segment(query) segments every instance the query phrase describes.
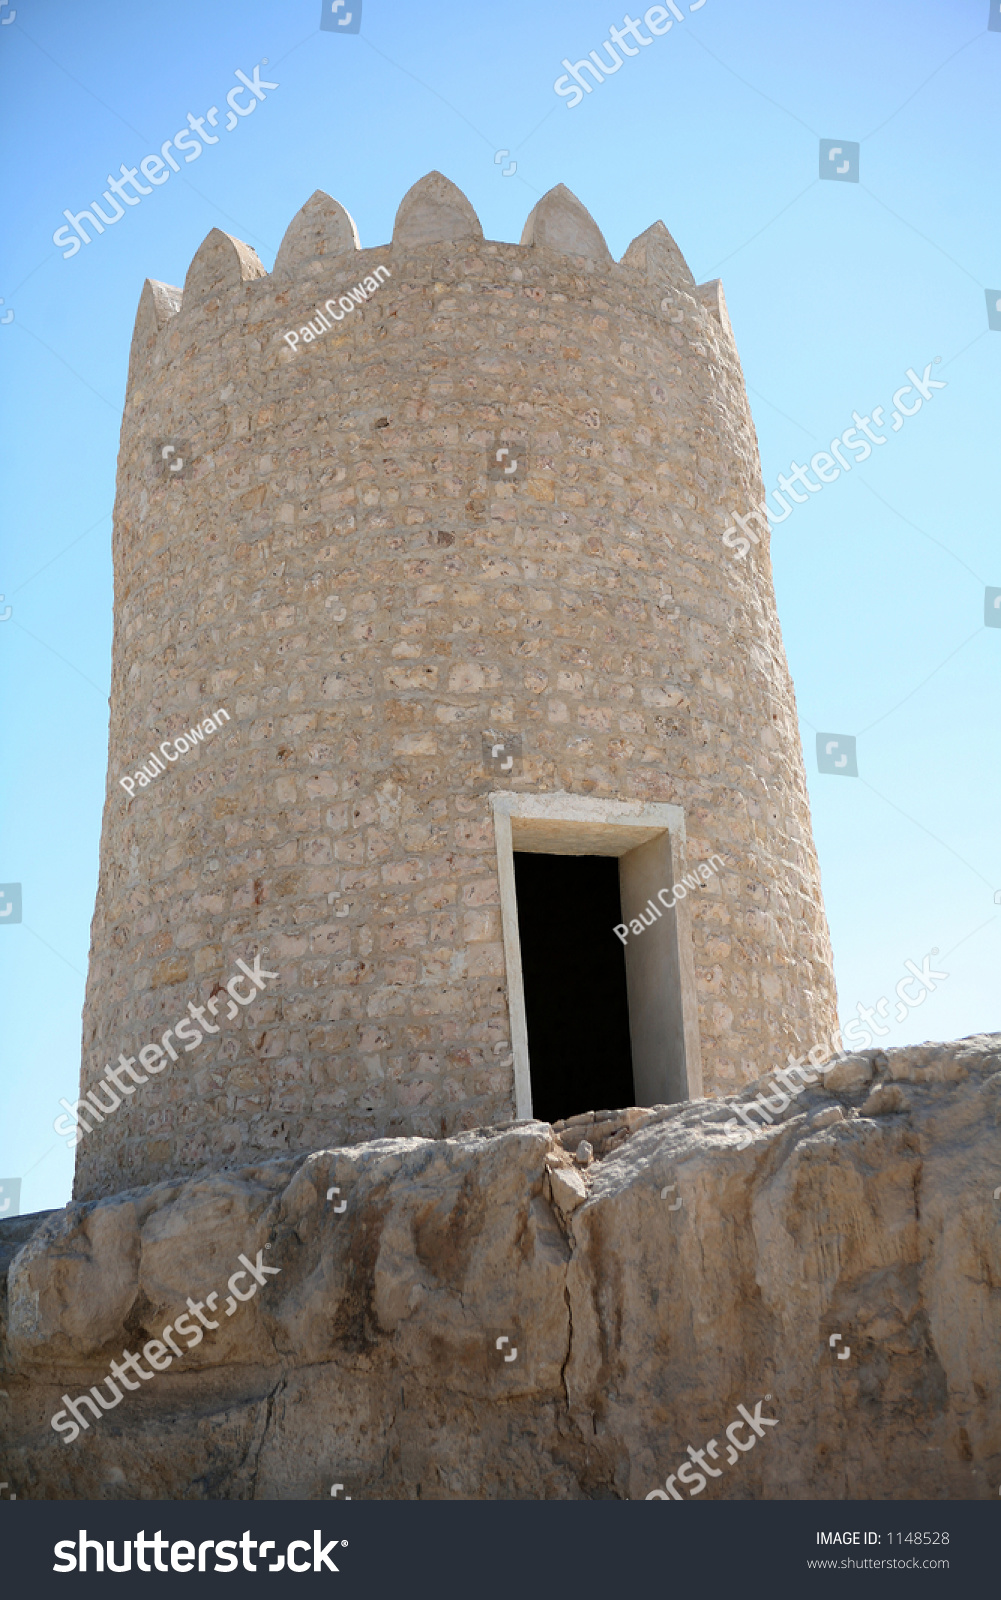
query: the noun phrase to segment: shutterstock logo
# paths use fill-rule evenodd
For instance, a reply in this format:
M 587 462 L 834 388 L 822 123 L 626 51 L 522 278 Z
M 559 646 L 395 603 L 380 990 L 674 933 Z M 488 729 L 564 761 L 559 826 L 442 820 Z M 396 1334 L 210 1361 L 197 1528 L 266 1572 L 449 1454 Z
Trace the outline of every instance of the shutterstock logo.
M 360 30 L 362 14 L 362 0 L 322 0 L 320 29 L 324 31 L 357 34 Z
M 858 777 L 856 753 L 856 741 L 854 736 L 839 734 L 817 733 L 817 749 L 818 771 L 853 777 Z
M 239 1539 L 202 1540 L 197 1545 L 190 1540 L 167 1540 L 159 1529 L 151 1538 L 141 1531 L 131 1540 L 124 1539 L 121 1563 L 116 1560 L 115 1539 L 106 1540 L 108 1572 L 131 1572 L 133 1548 L 135 1552 L 137 1571 L 184 1572 L 199 1571 L 232 1572 L 242 1565 L 237 1550 L 241 1552 L 243 1570 L 249 1571 L 340 1572 L 330 1553 L 339 1547 L 346 1548 L 349 1540 L 332 1539 L 324 1544 L 322 1531 L 313 1529 L 312 1545 L 307 1539 L 291 1540 L 284 1553 L 276 1553 L 269 1565 L 257 1567 L 254 1556 L 263 1562 L 269 1552 L 277 1552 L 277 1541 L 253 1539 L 247 1529 Z M 57 1559 L 51 1570 L 58 1573 L 87 1572 L 88 1553 L 94 1561 L 94 1570 L 104 1573 L 106 1549 L 99 1540 L 88 1537 L 86 1530 L 80 1530 L 77 1539 L 64 1539 L 56 1542 L 53 1552 Z M 210 1550 L 214 1557 L 214 1566 L 208 1567 L 207 1560 Z M 296 1559 L 299 1551 L 306 1552 L 303 1560 Z M 154 1558 L 152 1567 L 146 1557 L 150 1555 Z
M 857 183 L 859 179 L 859 165 L 860 147 L 857 141 L 821 139 L 820 144 L 820 160 L 819 175 L 821 179 Z

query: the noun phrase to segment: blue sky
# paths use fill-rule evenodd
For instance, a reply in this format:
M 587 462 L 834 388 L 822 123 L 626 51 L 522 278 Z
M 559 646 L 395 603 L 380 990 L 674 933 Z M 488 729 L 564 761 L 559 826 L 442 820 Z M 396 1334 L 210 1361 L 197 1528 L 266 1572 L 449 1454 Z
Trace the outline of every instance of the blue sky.
M 850 475 L 826 486 L 775 532 L 772 550 L 779 610 L 798 702 L 843 1018 L 885 996 L 934 947 L 948 979 L 885 1038 L 891 1044 L 998 1029 L 1001 860 L 998 820 L 1001 629 L 984 627 L 984 585 L 1001 588 L 997 427 L 1001 334 L 988 330 L 985 289 L 1001 289 L 1001 212 L 996 171 L 1001 125 L 1001 31 L 988 31 L 988 0 L 842 0 L 835 8 L 785 0 L 706 0 L 572 108 L 552 90 L 564 57 L 579 61 L 624 19 L 617 0 L 414 7 L 397 0 L 365 0 L 359 34 L 319 31 L 320 0 L 176 2 L 170 9 L 21 0 L 0 7 L 0 111 L 5 143 L 0 343 L 3 460 L 0 655 L 6 759 L 0 765 L 0 881 L 23 884 L 23 923 L 1 926 L 0 1179 L 21 1177 L 23 1212 L 66 1202 L 73 1158 L 50 1129 L 60 1095 L 74 1099 L 106 762 L 112 595 L 110 532 L 120 414 L 135 307 L 146 276 L 180 285 L 199 242 L 216 225 L 253 245 L 268 269 L 293 213 L 319 187 L 347 205 L 367 246 L 388 240 L 401 196 L 428 169 L 441 169 L 469 195 L 488 237 L 515 241 L 536 198 L 562 181 L 591 209 L 616 257 L 659 216 L 670 227 L 699 282 L 722 276 L 758 430 L 766 487 L 848 427 L 931 363 L 944 387 Z M 65 207 L 79 213 L 122 166 L 132 167 L 211 105 L 221 106 L 217 142 L 69 260 L 51 242 Z M 815 731 L 858 735 L 858 779 L 817 773 Z M 261 76 L 279 85 L 229 132 L 223 129 L 226 93 L 263 61 Z M 819 180 L 819 141 L 859 141 L 859 183 Z

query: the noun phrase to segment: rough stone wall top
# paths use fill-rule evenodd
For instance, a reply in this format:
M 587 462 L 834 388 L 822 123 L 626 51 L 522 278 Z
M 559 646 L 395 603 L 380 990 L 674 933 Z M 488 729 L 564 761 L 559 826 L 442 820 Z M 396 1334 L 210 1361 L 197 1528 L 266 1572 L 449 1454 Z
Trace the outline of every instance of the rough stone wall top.
M 270 276 L 249 249 L 214 229 L 194 257 L 183 291 L 148 283 L 140 301 L 122 432 L 114 532 L 115 618 L 108 787 L 84 1024 L 82 1088 L 112 1099 L 103 1068 L 157 1040 L 194 1005 L 210 1030 L 122 1090 L 77 1149 L 79 1196 L 227 1162 L 392 1134 L 440 1136 L 512 1115 L 512 1070 L 495 851 L 487 795 L 499 782 L 480 757 L 484 730 L 519 731 L 525 759 L 513 787 L 682 805 L 692 863 L 718 852 L 727 866 L 691 900 L 706 1088 L 731 1090 L 772 1057 L 810 1048 L 834 1026 L 833 980 L 792 697 L 763 547 L 753 568 L 732 561 L 719 536 L 729 510 L 762 498 L 756 441 L 721 289 L 695 285 L 663 223 L 647 230 L 615 265 L 591 216 L 561 185 L 534 208 L 521 245 L 485 241 L 468 200 L 436 173 L 404 197 L 391 245 L 358 250 L 351 218 L 330 198 L 315 194 L 292 223 Z M 128 796 L 118 780 L 222 707 L 230 719 Z M 258 955 L 277 976 L 244 1011 L 227 1001 L 226 984 Z M 504 439 L 527 449 L 526 470 L 510 483 L 488 476 L 488 452 Z M 171 478 L 160 452 L 172 440 L 186 445 L 184 472 Z

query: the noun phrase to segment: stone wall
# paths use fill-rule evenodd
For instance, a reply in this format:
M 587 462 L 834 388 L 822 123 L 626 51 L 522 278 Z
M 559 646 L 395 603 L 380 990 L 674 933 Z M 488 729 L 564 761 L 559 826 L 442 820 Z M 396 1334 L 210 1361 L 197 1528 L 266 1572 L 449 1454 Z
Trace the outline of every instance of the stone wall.
M 1001 1469 L 1001 1052 L 999 1034 L 840 1060 L 748 1141 L 733 1128 L 734 1100 L 606 1113 L 590 1127 L 596 1159 L 575 1164 L 579 1129 L 532 1122 L 440 1140 L 383 1140 L 125 1192 L 32 1222 L 0 1223 L 0 1244 L 16 1247 L 0 1323 L 0 1476 L 20 1498 L 324 1499 L 336 1482 L 353 1498 L 645 1498 L 653 1493 L 728 1499 L 997 1500 Z M 66 1404 L 94 1388 L 115 1405 L 68 1441 Z M 128 1352 L 145 1373 L 115 1402 L 108 1370 Z M 714 1441 L 716 1477 L 677 1479 L 678 1468 Z M 187 1301 L 213 1324 L 198 1341 L 182 1325 Z M 267 1280 L 256 1292 L 240 1256 Z
M 488 242 L 460 191 L 433 173 L 403 200 L 391 246 L 360 250 L 344 209 L 316 194 L 292 223 L 270 276 L 249 248 L 213 229 L 193 260 L 183 290 L 148 282 L 138 312 L 122 433 L 114 527 L 115 609 L 108 785 L 83 1034 L 82 1090 L 92 1090 L 106 1065 L 160 1039 L 190 1004 L 220 1006 L 219 1033 L 182 1052 L 85 1135 L 77 1151 L 77 1196 L 270 1155 L 392 1135 L 443 1136 L 513 1115 L 510 1035 L 489 792 L 504 781 L 483 765 L 482 732 L 519 732 L 525 751 L 517 789 L 676 803 L 685 809 L 690 864 L 719 852 L 728 865 L 691 903 L 705 1088 L 725 1093 L 754 1073 L 764 1051 L 807 1050 L 834 1027 L 834 986 L 793 701 L 764 548 L 741 564 L 720 543 L 730 513 L 762 498 L 756 439 L 720 285 L 697 286 L 662 223 L 646 230 L 616 265 L 586 210 L 560 187 L 534 209 L 521 245 Z M 285 335 L 383 264 L 392 276 L 340 322 L 292 351 Z M 118 780 L 221 707 L 230 719 L 129 797 Z M 280 976 L 233 1022 L 223 987 L 257 953 Z M 498 439 L 528 452 L 515 482 L 494 481 L 486 458 Z

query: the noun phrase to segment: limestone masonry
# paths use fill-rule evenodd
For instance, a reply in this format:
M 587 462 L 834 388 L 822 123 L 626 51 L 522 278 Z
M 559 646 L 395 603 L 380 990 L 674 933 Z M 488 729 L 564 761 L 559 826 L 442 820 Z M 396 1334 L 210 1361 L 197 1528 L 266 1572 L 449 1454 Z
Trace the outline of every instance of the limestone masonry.
M 672 805 L 684 813 L 681 870 L 720 855 L 726 864 L 686 900 L 681 931 L 693 956 L 704 1093 L 722 1095 L 829 1036 L 836 1022 L 833 976 L 794 708 L 764 544 L 738 564 L 720 543 L 730 512 L 763 499 L 757 443 L 720 283 L 697 286 L 663 223 L 654 223 L 615 264 L 592 217 L 561 185 L 534 207 L 519 245 L 487 242 L 466 197 L 435 172 L 404 196 L 390 245 L 362 251 L 349 214 L 318 191 L 292 221 L 269 276 L 249 247 L 213 229 L 193 259 L 182 291 L 150 280 L 142 290 L 130 359 L 114 524 L 115 610 L 108 783 L 83 1035 L 82 1094 L 186 1010 L 218 995 L 238 958 L 280 973 L 252 1009 L 132 1094 L 78 1146 L 76 1196 L 83 1199 L 231 1164 L 396 1136 L 443 1138 L 516 1115 L 511 1019 L 491 792 Z M 231 720 L 132 799 L 118 781 L 150 750 L 219 705 Z M 390 276 L 320 337 L 293 350 L 284 338 L 384 263 Z M 506 774 L 484 763 L 484 736 L 520 739 L 520 758 Z M 500 447 L 519 468 L 491 469 Z M 163 471 L 170 444 L 184 471 Z

